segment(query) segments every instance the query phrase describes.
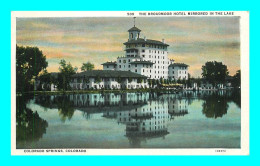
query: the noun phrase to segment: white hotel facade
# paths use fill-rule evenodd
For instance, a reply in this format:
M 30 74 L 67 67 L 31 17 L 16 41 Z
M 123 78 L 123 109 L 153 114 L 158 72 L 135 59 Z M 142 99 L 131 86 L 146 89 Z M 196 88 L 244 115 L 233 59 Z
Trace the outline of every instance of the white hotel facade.
M 123 43 L 125 46 L 125 56 L 121 57 L 118 57 L 116 61 L 103 63 L 103 70 L 111 70 L 124 71 L 128 71 L 146 76 L 149 79 L 166 79 L 175 80 L 182 79 L 188 80 L 188 65 L 181 63 L 174 63 L 174 60 L 168 58 L 168 49 L 169 45 L 165 43 L 164 39 L 161 41 L 146 39 L 146 37 L 140 39 L 140 32 L 142 31 L 135 26 L 128 30 L 129 34 L 129 38 L 127 42 Z

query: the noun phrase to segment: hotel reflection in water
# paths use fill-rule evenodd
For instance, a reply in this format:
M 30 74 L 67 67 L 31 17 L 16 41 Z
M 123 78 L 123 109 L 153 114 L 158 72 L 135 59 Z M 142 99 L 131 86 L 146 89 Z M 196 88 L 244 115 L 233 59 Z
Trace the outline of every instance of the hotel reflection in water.
M 84 117 L 91 118 L 91 114 L 102 113 L 103 117 L 116 119 L 119 124 L 126 124 L 126 131 L 125 135 L 129 140 L 132 147 L 139 147 L 141 142 L 153 138 L 163 137 L 168 134 L 167 127 L 167 122 L 174 119 L 174 118 L 188 114 L 188 104 L 192 104 L 185 97 L 181 97 L 175 94 L 169 95 L 163 95 L 157 96 L 156 94 L 146 93 L 126 93 L 122 94 L 78 94 L 66 96 L 73 108 L 84 112 Z M 52 102 L 55 102 L 55 98 L 58 98 L 62 96 L 52 96 L 51 98 Z

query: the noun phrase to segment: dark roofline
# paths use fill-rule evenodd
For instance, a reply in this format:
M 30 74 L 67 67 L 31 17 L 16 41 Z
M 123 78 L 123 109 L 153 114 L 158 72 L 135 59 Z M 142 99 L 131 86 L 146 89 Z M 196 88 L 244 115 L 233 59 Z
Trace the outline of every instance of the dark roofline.
M 102 64 L 100 65 L 117 65 L 117 63 L 115 62 L 106 62 Z
M 124 45 L 131 44 L 147 44 L 145 43 L 149 44 L 160 45 L 166 46 L 170 46 L 169 45 L 160 41 L 156 40 L 146 39 L 145 41 L 143 38 L 139 38 L 136 40 L 131 40 L 124 43 L 123 42 Z
M 147 61 L 132 61 L 134 62 L 130 62 L 130 64 L 155 64 L 153 62 Z
M 170 64 L 169 67 L 181 66 L 182 67 L 189 67 L 189 65 L 182 63 L 172 63 L 174 64 Z
M 141 30 L 134 26 L 135 27 L 130 28 L 128 31 L 128 32 L 135 31 L 141 32 Z

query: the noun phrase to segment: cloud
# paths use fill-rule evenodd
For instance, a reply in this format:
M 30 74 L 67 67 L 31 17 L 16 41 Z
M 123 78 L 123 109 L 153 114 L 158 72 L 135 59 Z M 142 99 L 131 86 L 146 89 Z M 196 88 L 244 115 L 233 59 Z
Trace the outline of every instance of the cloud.
M 119 56 L 124 56 L 124 47 L 123 43 L 127 41 L 128 37 L 128 31 L 133 25 L 133 21 L 129 18 L 111 17 L 95 18 L 87 17 L 85 18 L 17 18 L 17 44 L 27 46 L 36 46 L 40 48 L 46 56 L 49 63 L 48 71 L 57 71 L 60 59 L 64 59 L 70 62 L 74 65 L 80 67 L 83 62 L 89 61 L 95 64 L 97 69 L 102 69 L 101 64 L 106 61 L 114 61 Z M 141 17 L 136 19 L 136 26 L 141 29 L 141 36 L 145 36 L 150 39 L 160 40 L 164 38 L 169 45 L 169 57 L 176 60 L 176 62 L 182 62 L 190 65 L 190 73 L 196 77 L 200 75 L 201 71 L 201 67 L 205 62 L 214 60 L 221 61 L 228 66 L 231 74 L 240 68 L 240 46 L 239 23 L 239 17 L 166 17 L 158 18 L 154 17 L 144 18 Z

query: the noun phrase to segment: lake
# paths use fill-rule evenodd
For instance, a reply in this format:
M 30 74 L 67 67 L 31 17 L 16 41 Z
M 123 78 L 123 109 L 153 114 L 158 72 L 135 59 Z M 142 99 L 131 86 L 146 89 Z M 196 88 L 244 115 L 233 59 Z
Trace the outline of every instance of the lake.
M 240 148 L 241 130 L 241 106 L 240 91 L 230 91 L 202 91 L 198 92 L 186 91 L 175 94 L 133 93 L 113 94 L 115 93 L 97 94 L 52 95 L 25 96 L 17 97 L 16 128 L 17 149 L 58 148 Z

